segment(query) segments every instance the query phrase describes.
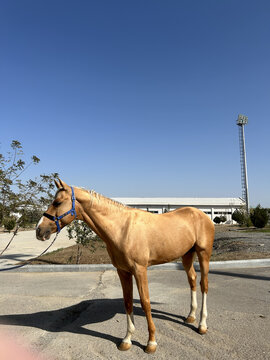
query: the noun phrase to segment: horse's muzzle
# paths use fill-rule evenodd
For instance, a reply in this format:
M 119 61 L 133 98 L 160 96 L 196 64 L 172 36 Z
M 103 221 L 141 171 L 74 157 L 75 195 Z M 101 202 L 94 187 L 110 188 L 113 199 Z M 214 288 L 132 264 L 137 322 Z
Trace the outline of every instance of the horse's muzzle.
M 51 235 L 51 230 L 48 229 L 42 230 L 39 226 L 36 230 L 36 237 L 37 239 L 42 241 L 49 240 Z

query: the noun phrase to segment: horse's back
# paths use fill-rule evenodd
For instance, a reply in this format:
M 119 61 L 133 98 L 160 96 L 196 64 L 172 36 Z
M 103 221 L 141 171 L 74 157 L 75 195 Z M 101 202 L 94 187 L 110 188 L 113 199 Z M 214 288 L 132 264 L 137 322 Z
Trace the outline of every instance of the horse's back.
M 196 236 L 196 245 L 202 248 L 208 248 L 213 246 L 214 237 L 215 229 L 214 225 L 212 221 L 207 214 L 205 214 L 202 210 L 192 207 L 183 207 L 175 210 L 175 215 L 179 217 L 179 219 L 185 219 L 193 229 L 194 233 Z
M 187 219 L 192 219 L 189 222 L 190 226 L 192 226 L 196 240 L 194 245 L 199 249 L 208 251 L 211 256 L 214 239 L 215 228 L 213 223 L 211 219 L 202 211 L 196 208 L 190 207 L 186 207 L 175 210 L 175 215 L 179 216 L 179 219 L 184 217 Z
M 198 245 L 200 247 L 212 247 L 214 230 L 214 226 L 208 216 L 198 209 L 190 207 L 185 207 L 170 212 L 158 215 L 154 214 L 145 215 L 145 225 L 144 230 L 140 233 L 144 235 L 140 240 L 144 243 L 143 248 L 148 243 L 149 255 L 149 260 L 150 264 L 154 264 L 172 261 L 182 256 L 191 249 L 194 245 Z

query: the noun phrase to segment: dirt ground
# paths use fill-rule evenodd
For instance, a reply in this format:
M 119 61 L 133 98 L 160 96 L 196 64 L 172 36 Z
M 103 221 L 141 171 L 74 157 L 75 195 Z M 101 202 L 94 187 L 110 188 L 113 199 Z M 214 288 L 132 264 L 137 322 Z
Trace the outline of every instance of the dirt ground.
M 251 259 L 270 258 L 270 228 L 261 229 L 250 228 L 244 229 L 236 226 L 218 225 L 217 224 L 214 244 L 213 248 L 212 261 L 232 260 Z M 78 263 L 83 264 L 88 264 L 111 263 L 109 256 L 106 249 L 106 245 L 102 242 L 95 242 L 86 247 L 76 245 L 49 253 L 33 261 L 32 264 L 74 264 Z
M 212 259 L 213 261 L 224 260 L 258 259 L 261 258 L 270 258 L 270 228 L 268 227 L 264 229 L 248 228 L 242 229 L 244 228 L 233 226 L 228 226 L 220 225 L 222 226 L 216 226 L 215 242 L 214 240 Z

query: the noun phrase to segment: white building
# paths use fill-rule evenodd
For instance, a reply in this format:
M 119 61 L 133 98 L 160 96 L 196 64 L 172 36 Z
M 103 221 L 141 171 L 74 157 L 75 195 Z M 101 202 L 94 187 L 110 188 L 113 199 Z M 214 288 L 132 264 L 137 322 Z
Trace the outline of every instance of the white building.
M 137 208 L 151 212 L 159 214 L 179 208 L 183 207 L 188 206 L 196 207 L 204 212 L 213 220 L 216 216 L 220 216 L 224 215 L 227 219 L 227 223 L 232 223 L 232 213 L 237 209 L 242 208 L 245 204 L 244 200 L 240 198 L 173 198 L 169 198 L 113 198 L 117 201 L 129 206 Z

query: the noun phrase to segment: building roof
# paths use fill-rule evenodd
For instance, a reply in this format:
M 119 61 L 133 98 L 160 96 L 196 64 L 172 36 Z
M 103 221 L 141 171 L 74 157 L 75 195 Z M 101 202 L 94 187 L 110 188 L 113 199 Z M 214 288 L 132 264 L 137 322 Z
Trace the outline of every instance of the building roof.
M 149 198 L 145 197 L 138 197 L 126 198 L 118 197 L 113 199 L 126 205 L 139 206 L 145 206 L 149 205 L 169 206 L 167 205 L 174 206 L 241 206 L 245 205 L 244 199 L 238 198 L 189 198 L 167 197 L 169 198 L 161 197 L 153 197 Z

